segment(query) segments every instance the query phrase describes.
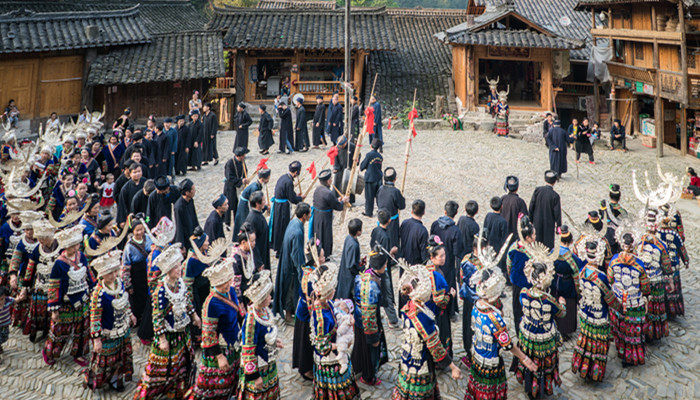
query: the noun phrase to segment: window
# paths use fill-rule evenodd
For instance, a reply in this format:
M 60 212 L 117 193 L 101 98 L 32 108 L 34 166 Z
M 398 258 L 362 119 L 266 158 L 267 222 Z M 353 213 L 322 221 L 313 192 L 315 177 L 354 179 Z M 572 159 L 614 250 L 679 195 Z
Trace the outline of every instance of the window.
M 634 45 L 635 59 L 638 60 L 644 60 L 644 47 L 643 43 L 637 42 L 635 42 Z

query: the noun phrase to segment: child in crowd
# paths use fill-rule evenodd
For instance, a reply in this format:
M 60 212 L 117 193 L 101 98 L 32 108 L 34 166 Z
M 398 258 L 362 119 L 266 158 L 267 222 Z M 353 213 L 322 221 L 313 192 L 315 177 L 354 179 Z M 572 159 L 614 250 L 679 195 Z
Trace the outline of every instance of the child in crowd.
M 10 292 L 7 286 L 0 286 L 0 355 L 5 351 L 2 346 L 9 338 L 9 330 L 11 319 L 11 309 L 15 301 L 14 298 L 9 296 Z
M 111 173 L 106 174 L 106 181 L 101 184 L 100 187 L 102 193 L 100 201 L 101 213 L 107 209 L 113 216 L 115 211 L 115 201 L 114 197 L 115 183 L 115 176 Z
M 334 301 L 335 315 L 338 322 L 338 329 L 336 333 L 337 356 L 337 360 L 340 366 L 340 374 L 344 374 L 348 367 L 349 359 L 354 341 L 354 326 L 355 322 L 354 315 L 354 305 L 351 299 L 338 299 Z

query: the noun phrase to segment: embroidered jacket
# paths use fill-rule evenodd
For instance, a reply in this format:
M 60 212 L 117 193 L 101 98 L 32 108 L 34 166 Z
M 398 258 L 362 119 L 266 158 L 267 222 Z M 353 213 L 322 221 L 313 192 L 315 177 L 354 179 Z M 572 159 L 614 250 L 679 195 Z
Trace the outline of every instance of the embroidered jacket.
M 89 293 L 95 284 L 95 279 L 84 255 L 80 252 L 77 252 L 77 263 L 67 259 L 62 253 L 56 260 L 50 273 L 48 292 L 48 311 L 58 311 L 60 307 L 66 303 L 71 303 L 75 308 L 79 308 L 89 300 Z
M 194 308 L 191 295 L 181 277 L 177 283 L 177 291 L 171 290 L 164 279 L 159 280 L 155 293 L 152 299 L 153 303 L 153 316 L 154 334 L 158 336 L 167 332 L 181 332 L 188 328 L 190 321 L 190 317 L 194 312 Z
M 673 270 L 671 264 L 666 245 L 655 236 L 648 233 L 643 235 L 640 243 L 637 248 L 637 251 L 652 284 L 663 282 L 668 286 L 672 284 L 671 278 L 673 274 Z
M 432 263 L 428 263 L 427 268 L 431 273 L 430 278 L 431 276 L 432 294 L 431 299 L 426 304 L 432 312 L 437 313 L 445 309 L 450 299 L 450 295 L 449 293 L 450 289 L 442 273 L 438 272 Z
M 228 297 L 222 296 L 214 290 L 209 294 L 204 303 L 202 313 L 202 348 L 205 356 L 216 356 L 222 353 L 221 343 L 219 339 L 219 334 L 223 337 L 226 346 L 233 348 L 237 346 L 240 333 L 240 328 L 238 318 L 240 311 L 239 303 L 234 288 L 229 288 Z
M 525 265 L 530 258 L 525 251 L 524 247 L 523 247 L 518 240 L 512 244 L 507 253 L 506 260 L 507 269 L 512 283 L 517 287 L 526 288 L 530 288 L 532 286 L 524 275 L 524 269 Z
M 618 308 L 619 303 L 611 287 L 607 276 L 603 272 L 599 271 L 595 265 L 586 265 L 581 271 L 579 277 L 581 298 L 578 308 L 578 316 L 591 325 L 604 325 L 608 324 L 609 307 Z M 598 338 L 601 340 L 606 340 L 609 338 Z
M 557 330 L 554 318 L 556 317 L 563 318 L 566 314 L 566 309 L 553 297 L 549 294 L 542 291 L 535 287 L 528 289 L 523 289 L 520 294 L 520 301 L 522 305 L 523 317 L 520 323 L 520 334 L 531 341 L 542 342 L 550 340 L 555 337 Z
M 413 301 L 409 301 L 401 310 L 401 314 L 403 321 L 403 339 L 401 361 L 400 367 L 402 371 L 412 375 L 427 375 L 431 373 L 429 360 L 432 360 L 440 369 L 444 369 L 453 361 L 441 343 L 434 316 L 428 315 L 418 307 Z
M 241 338 L 241 366 L 247 381 L 252 381 L 258 378 L 260 369 L 276 362 L 277 354 L 276 339 L 277 341 L 277 329 L 274 323 L 271 319 L 271 311 L 266 307 L 256 319 L 254 314 L 255 310 L 251 308 L 244 319 Z
M 90 315 L 90 333 L 91 337 L 96 338 L 114 339 L 128 336 L 130 331 L 130 320 L 132 313 L 129 303 L 129 296 L 122 281 L 118 278 L 115 283 L 116 288 L 113 290 L 106 287 L 102 281 L 98 282 L 93 291 L 91 296 Z
M 12 258 L 10 261 L 9 270 L 9 274 L 16 274 L 19 278 L 24 275 L 29 260 L 33 252 L 39 243 L 36 239 L 33 243 L 28 242 L 24 234 L 23 234 L 13 253 Z
M 163 273 L 154 262 L 158 256 L 163 251 L 163 247 L 156 246 L 154 245 L 147 259 L 148 271 L 147 278 L 148 282 L 149 292 L 152 295 L 155 291 L 158 285 L 159 279 Z
M 25 273 L 18 276 L 18 283 L 19 287 L 37 291 L 47 292 L 49 285 L 49 279 L 54 264 L 60 254 L 57 243 L 54 243 L 55 247 L 54 251 L 44 251 L 42 245 L 36 246 L 29 259 Z
M 613 292 L 623 308 L 633 308 L 645 306 L 645 300 L 643 295 L 649 294 L 651 290 L 650 281 L 646 272 L 643 261 L 631 253 L 625 252 L 621 252 L 613 257 L 608 268 L 608 277 L 612 287 Z
M 568 247 L 562 245 L 560 248 L 560 254 L 558 258 L 554 263 L 555 269 L 555 275 L 551 287 L 552 294 L 556 297 L 561 296 L 565 298 L 576 298 L 580 292 L 578 277 L 582 263 L 576 254 L 572 253 Z
M 299 288 L 299 298 L 295 314 L 295 317 L 306 323 L 310 322 L 312 310 L 308 303 L 309 297 L 313 291 L 311 283 L 309 280 L 311 274 L 314 270 L 313 266 L 306 265 L 301 268 L 302 272 L 301 281 Z
M 476 364 L 487 368 L 494 368 L 498 366 L 500 362 L 500 349 L 510 350 L 513 344 L 505 322 L 500 312 L 477 301 L 472 310 L 471 319 L 473 332 L 471 353 Z
M 676 271 L 680 266 L 682 264 L 687 266 L 689 262 L 687 251 L 683 241 L 679 233 L 672 229 L 660 229 L 657 233 L 657 237 L 666 245 L 671 263 Z
M 380 338 L 380 333 L 378 317 L 380 297 L 381 297 L 381 279 L 370 267 L 362 273 L 358 274 L 355 278 L 355 283 L 354 298 L 356 306 L 354 310 L 355 325 L 364 332 L 368 344 L 376 343 Z

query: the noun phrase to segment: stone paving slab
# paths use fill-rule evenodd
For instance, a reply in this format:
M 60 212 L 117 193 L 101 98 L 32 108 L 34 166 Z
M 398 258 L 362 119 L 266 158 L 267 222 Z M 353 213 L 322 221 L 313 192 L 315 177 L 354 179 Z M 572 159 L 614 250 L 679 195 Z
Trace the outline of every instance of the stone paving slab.
M 542 183 L 543 171 L 548 168 L 547 150 L 541 145 L 474 132 L 421 131 L 414 140 L 406 188 L 407 204 L 419 197 L 427 202 L 427 211 L 423 222 L 428 226 L 441 215 L 444 202 L 453 199 L 463 207 L 468 199 L 478 200 L 481 208 L 476 220 L 483 221 L 490 197 L 502 194 L 503 181 L 507 175 L 516 174 L 520 177 L 521 196 L 528 202 L 534 188 Z M 563 382 L 551 399 L 621 398 L 632 399 L 665 399 L 696 398 L 700 392 L 700 323 L 697 317 L 700 313 L 698 259 L 700 227 L 696 200 L 681 200 L 680 209 L 684 210 L 691 268 L 682 272 L 687 316 L 671 322 L 671 336 L 648 347 L 648 357 L 646 366 L 622 369 L 612 344 L 605 381 L 597 384 L 586 382 L 569 372 L 575 338 L 566 342 L 560 350 L 560 370 Z M 66 354 L 52 367 L 45 366 L 40 354 L 41 345 L 31 343 L 14 327 L 0 362 L 0 391 L 2 399 L 131 399 L 149 352 L 133 335 L 135 379 L 123 394 L 110 391 L 92 393 L 82 388 L 81 369 Z M 588 210 L 596 208 L 599 200 L 606 197 L 608 184 L 617 182 L 622 186 L 623 206 L 638 211 L 642 206 L 633 195 L 630 171 L 647 169 L 655 182 L 656 154 L 635 140 L 629 143 L 630 153 L 595 150 L 597 165 L 580 164 L 577 170 L 570 153 L 569 172 L 555 188 L 561 195 L 564 209 L 576 219 L 583 221 Z M 187 174 L 197 184 L 196 205 L 200 221 L 204 222 L 211 210 L 210 202 L 223 190 L 223 166 L 230 156 L 235 134 L 223 131 L 219 138 L 219 151 L 223 161 L 217 166 L 204 166 L 201 172 Z M 287 346 L 280 353 L 279 367 L 282 397 L 288 399 L 309 399 L 312 385 L 301 379 L 291 368 L 292 327 L 282 326 L 280 332 Z M 400 331 L 387 330 L 391 361 L 377 373 L 383 384 L 373 388 L 360 384 L 363 399 L 389 399 L 396 377 L 401 338 Z M 385 133 L 384 166 L 395 166 L 401 176 L 407 131 L 392 130 Z M 273 178 L 268 191 L 273 192 L 275 182 L 292 160 L 300 160 L 305 168 L 324 154 L 320 149 L 293 155 L 271 154 L 269 161 Z M 455 382 L 446 374 L 439 375 L 439 383 L 444 399 L 463 399 L 468 377 L 463 368 L 464 378 Z M 375 221 L 362 216 L 364 197 L 360 196 L 357 205 L 347 213 L 346 219 L 361 218 L 365 228 L 360 241 L 363 253 L 369 251 L 369 235 Z M 689 165 L 700 169 L 700 160 L 671 156 L 660 159 L 663 169 L 680 173 Z M 508 374 L 509 397 L 515 399 L 528 398 L 513 376 Z M 346 228 L 340 225 L 336 214 L 334 259 L 338 257 Z M 461 344 L 461 320 L 453 326 L 456 359 L 465 354 Z M 255 137 L 251 136 L 248 169 L 253 170 L 259 159 Z M 504 300 L 506 320 L 513 335 L 510 292 Z M 409 212 L 403 211 L 400 219 L 408 218 Z M 510 362 L 510 353 L 505 353 L 506 364 Z M 273 272 L 278 263 L 273 258 Z M 301 184 L 305 189 L 310 179 Z M 317 164 L 319 171 L 324 159 Z

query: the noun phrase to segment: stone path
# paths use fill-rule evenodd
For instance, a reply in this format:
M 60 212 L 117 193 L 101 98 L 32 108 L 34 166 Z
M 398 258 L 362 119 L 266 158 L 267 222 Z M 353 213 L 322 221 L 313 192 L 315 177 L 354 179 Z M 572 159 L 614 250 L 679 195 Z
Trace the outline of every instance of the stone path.
M 462 208 L 468 199 L 477 200 L 482 208 L 477 218 L 480 222 L 486 214 L 490 197 L 501 194 L 504 177 L 513 174 L 518 175 L 521 183 L 521 196 L 528 201 L 534 188 L 542 183 L 543 172 L 548 166 L 546 149 L 541 145 L 474 132 L 421 131 L 414 141 L 406 188 L 407 202 L 419 198 L 425 200 L 428 206 L 424 221 L 427 226 L 441 215 L 444 201 L 455 199 Z M 574 339 L 568 341 L 560 350 L 562 385 L 551 398 L 558 399 L 622 398 L 633 399 L 694 398 L 700 391 L 700 321 L 700 304 L 697 293 L 700 286 L 697 255 L 700 249 L 700 228 L 698 207 L 696 201 L 682 200 L 679 206 L 684 212 L 692 268 L 682 271 L 687 316 L 671 323 L 671 336 L 649 347 L 647 365 L 623 370 L 612 345 L 605 381 L 598 384 L 584 382 L 569 371 Z M 126 393 L 104 392 L 91 393 L 82 388 L 80 368 L 64 355 L 53 368 L 45 366 L 40 355 L 40 345 L 31 343 L 14 328 L 0 363 L 0 391 L 3 399 L 130 399 L 145 364 L 148 350 L 134 340 L 135 382 L 128 384 Z M 577 178 L 576 165 L 570 162 L 570 172 L 555 188 L 561 194 L 564 210 L 582 222 L 588 210 L 596 208 L 599 200 L 606 197 L 608 183 L 620 183 L 623 189 L 623 204 L 629 209 L 637 210 L 642 206 L 634 196 L 631 184 L 630 169 L 649 170 L 651 179 L 655 180 L 655 153 L 634 140 L 629 143 L 631 151 L 626 153 L 596 150 L 597 165 L 580 164 Z M 202 224 L 211 210 L 210 202 L 223 190 L 223 167 L 233 145 L 234 133 L 224 132 L 219 137 L 220 154 L 224 155 L 220 165 L 204 167 L 201 172 L 188 174 L 197 184 L 196 206 Z M 308 399 L 311 393 L 311 385 L 298 377 L 290 367 L 292 328 L 282 327 L 280 331 L 287 346 L 281 353 L 279 368 L 283 399 Z M 389 330 L 387 334 L 391 361 L 378 371 L 383 384 L 375 389 L 360 385 L 364 399 L 389 399 L 396 377 L 400 331 Z M 406 131 L 386 131 L 385 166 L 395 166 L 401 175 L 404 158 Z M 323 155 L 319 149 L 292 156 L 272 154 L 268 163 L 275 179 L 285 172 L 289 162 L 297 158 L 306 166 Z M 439 376 L 441 391 L 444 399 L 463 399 L 468 377 L 455 382 L 446 374 Z M 366 226 L 360 241 L 364 253 L 368 252 L 369 234 L 375 221 L 361 216 L 363 197 L 345 219 L 361 218 Z M 669 156 L 661 160 L 663 169 L 681 173 L 688 164 L 700 168 L 699 160 Z M 526 399 L 524 393 L 513 376 L 509 375 L 509 393 L 511 398 Z M 461 344 L 461 320 L 453 328 L 457 359 L 465 354 Z M 248 164 L 252 170 L 259 160 L 255 137 L 251 136 L 252 150 Z M 336 224 L 336 256 L 347 229 Z M 505 299 L 505 317 L 513 334 L 510 299 Z M 404 211 L 401 220 L 410 214 Z M 303 182 L 304 189 L 310 180 Z M 273 181 L 268 190 L 273 191 Z

